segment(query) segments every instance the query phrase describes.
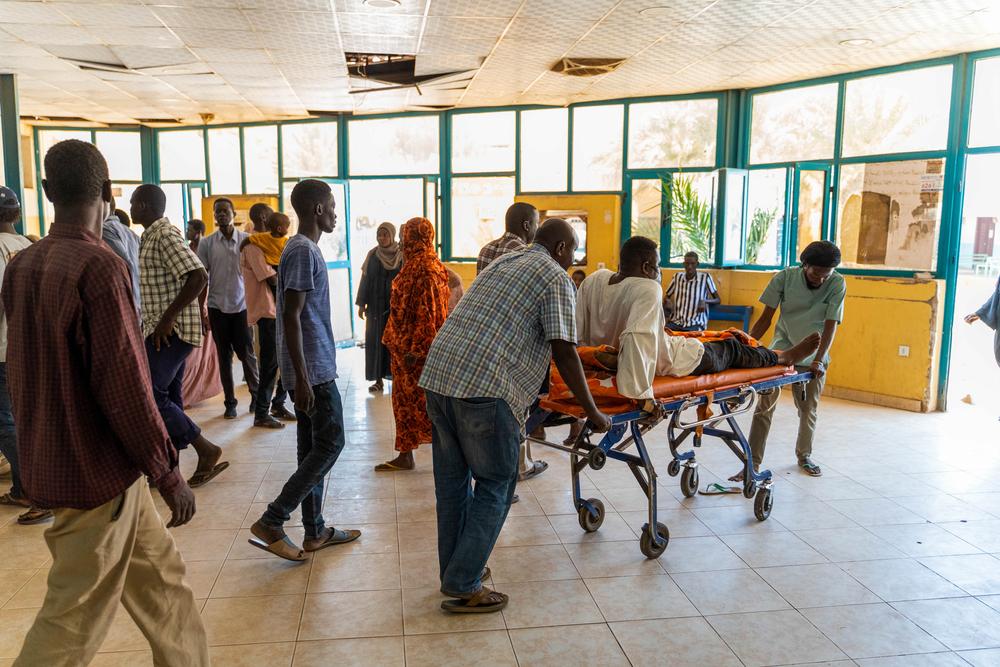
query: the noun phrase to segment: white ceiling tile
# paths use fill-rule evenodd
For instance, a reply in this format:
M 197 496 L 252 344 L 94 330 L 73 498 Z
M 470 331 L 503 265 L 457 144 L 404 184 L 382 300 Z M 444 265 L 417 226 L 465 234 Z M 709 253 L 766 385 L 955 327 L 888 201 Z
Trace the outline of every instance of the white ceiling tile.
M 415 55 L 416 51 L 417 41 L 416 37 L 405 37 L 389 36 L 344 34 L 340 36 L 343 42 L 343 47 L 346 52 L 359 53 L 374 53 L 408 55 Z
M 334 10 L 339 13 L 358 13 L 384 16 L 401 15 L 421 16 L 424 14 L 425 0 L 401 0 L 400 6 L 389 8 L 372 8 L 365 4 L 363 0 L 334 0 Z M 432 0 L 432 8 L 443 0 Z
M 787 17 L 798 9 L 802 5 L 786 4 L 755 3 L 744 0 L 719 0 L 721 1 L 710 5 L 690 19 L 691 23 L 697 25 L 732 25 L 756 27 L 763 27 L 771 25 Z
M 72 23 L 70 19 L 61 13 L 55 5 L 38 2 L 21 2 L 4 0 L 0 5 L 0 24 L 68 25 Z
M 241 11 L 236 10 L 205 7 L 193 8 L 156 6 L 152 9 L 163 21 L 168 27 L 226 30 L 238 31 L 251 29 L 249 23 Z
M 547 43 L 545 44 L 557 43 L 570 45 L 582 37 L 596 24 L 592 21 L 583 21 L 570 18 L 562 18 L 554 19 L 550 22 L 545 22 L 533 19 L 522 18 L 519 16 L 513 23 L 503 38 L 503 42 L 519 42 L 533 44 Z
M 316 49 L 305 47 L 295 47 L 288 45 L 282 45 L 282 48 L 269 48 L 268 50 L 274 60 L 279 66 L 286 65 L 321 66 L 345 66 L 345 60 L 343 52 L 338 49 Z
M 155 27 L 163 25 L 156 15 L 147 7 L 141 5 L 119 4 L 61 3 L 53 3 L 53 7 L 79 25 L 84 26 L 105 26 L 114 28 L 129 27 Z
M 184 45 L 171 30 L 163 27 L 134 27 L 123 29 L 111 26 L 90 26 L 87 30 L 95 35 L 102 43 L 114 46 L 142 46 L 156 48 L 180 47 Z
M 336 30 L 336 23 L 332 12 L 307 12 L 277 11 L 273 9 L 267 10 L 244 10 L 243 14 L 247 16 L 253 28 L 260 32 L 279 32 L 295 34 L 328 35 L 331 40 L 335 40 Z
M 328 11 L 332 8 L 329 0 L 281 0 L 280 8 L 285 11 Z M 274 9 L 276 6 L 273 0 L 236 0 L 239 7 L 247 9 Z
M 99 43 L 99 39 L 83 28 L 74 26 L 54 25 L 19 24 L 2 25 L 4 30 L 30 43 L 44 45 L 72 45 L 95 44 Z
M 518 15 L 519 18 L 527 18 L 540 23 L 556 23 L 570 18 L 574 20 L 587 21 L 595 21 L 603 17 L 618 4 L 618 0 L 588 0 L 584 3 L 577 0 L 525 0 L 523 5 Z
M 510 22 L 510 18 L 474 18 L 430 16 L 427 20 L 424 31 L 424 37 L 436 36 L 450 40 L 485 40 L 490 41 L 498 38 Z
M 49 46 L 45 49 L 53 55 L 63 58 L 115 65 L 122 65 L 123 63 L 108 47 L 97 45 L 76 45 L 72 46 Z
M 266 44 L 261 34 L 247 30 L 223 30 L 192 28 L 176 28 L 174 31 L 177 35 L 187 46 L 196 47 L 231 48 L 235 49 L 246 48 L 264 48 Z
M 419 54 L 416 59 L 415 72 L 418 76 L 422 75 L 437 74 L 455 71 L 474 70 L 479 68 L 482 63 L 482 58 L 478 56 L 459 55 L 443 56 Z
M 341 33 L 386 35 L 417 36 L 424 19 L 420 16 L 392 15 L 384 15 L 349 13 L 337 14 Z
M 116 46 L 111 49 L 121 60 L 129 68 L 137 69 L 187 64 L 197 62 L 196 58 L 189 50 L 181 48 L 148 48 L 132 46 Z
M 191 49 L 199 59 L 209 63 L 272 63 L 271 55 L 266 51 L 262 49 L 234 49 L 202 47 Z
M 439 57 L 454 56 L 472 56 L 485 57 L 491 52 L 496 44 L 496 40 L 455 40 L 440 36 L 425 36 L 421 43 L 420 54 Z

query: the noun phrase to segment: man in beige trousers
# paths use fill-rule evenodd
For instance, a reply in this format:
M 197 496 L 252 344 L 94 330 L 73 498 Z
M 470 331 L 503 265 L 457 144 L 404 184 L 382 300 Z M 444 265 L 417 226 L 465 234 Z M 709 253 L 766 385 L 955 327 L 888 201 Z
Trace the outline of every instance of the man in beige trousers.
M 93 144 L 72 140 L 56 143 L 45 156 L 43 188 L 56 213 L 47 237 L 18 254 L 7 267 L 2 288 L 3 306 L 8 322 L 8 377 L 15 418 L 22 478 L 26 496 L 38 507 L 53 509 L 54 523 L 44 534 L 53 560 L 46 597 L 14 665 L 20 667 L 89 665 L 107 634 L 120 602 L 149 640 L 156 666 L 209 666 L 206 635 L 192 592 L 184 582 L 185 565 L 154 506 L 146 479 L 150 478 L 173 513 L 168 527 L 188 523 L 195 511 L 195 498 L 177 469 L 177 457 L 153 399 L 149 369 L 133 303 L 132 287 L 125 263 L 101 241 L 101 230 L 111 199 L 111 184 L 105 159 Z

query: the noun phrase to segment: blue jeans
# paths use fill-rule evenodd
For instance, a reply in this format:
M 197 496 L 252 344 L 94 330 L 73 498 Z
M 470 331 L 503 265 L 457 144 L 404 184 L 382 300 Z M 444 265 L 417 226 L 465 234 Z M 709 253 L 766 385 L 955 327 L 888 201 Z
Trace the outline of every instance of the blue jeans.
M 151 377 L 153 394 L 157 407 L 174 447 L 179 450 L 184 449 L 200 435 L 201 430 L 185 413 L 183 407 L 182 386 L 186 360 L 193 349 L 192 345 L 180 339 L 175 333 L 169 337 L 167 345 L 161 345 L 160 349 L 156 350 L 150 338 L 146 339 L 145 344 Z
M 16 436 L 11 402 L 6 377 L 6 362 L 0 362 L 0 451 L 10 464 L 12 484 L 10 494 L 16 498 L 25 498 L 19 476 L 19 468 L 16 444 Z
M 266 527 L 281 528 L 289 519 L 292 511 L 301 504 L 306 539 L 318 537 L 324 530 L 325 524 L 322 512 L 325 478 L 337 460 L 345 445 L 343 410 L 340 395 L 334 380 L 330 382 L 312 387 L 315 399 L 313 411 L 310 415 L 296 409 L 297 424 L 297 457 L 298 467 L 285 484 L 276 499 L 270 503 L 260 520 Z M 295 392 L 290 392 L 293 402 Z
M 437 506 L 438 542 L 441 588 L 444 594 L 459 597 L 477 591 L 481 586 L 481 575 L 507 516 L 516 487 L 521 426 L 504 400 L 492 398 L 457 399 L 427 391 L 427 411 L 432 424 L 434 476 Z

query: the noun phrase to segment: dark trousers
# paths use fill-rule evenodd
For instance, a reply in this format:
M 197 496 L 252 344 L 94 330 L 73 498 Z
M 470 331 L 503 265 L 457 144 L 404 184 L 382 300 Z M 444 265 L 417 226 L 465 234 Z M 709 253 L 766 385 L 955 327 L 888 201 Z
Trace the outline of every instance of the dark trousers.
M 209 307 L 209 316 L 213 339 L 216 345 L 220 368 L 220 377 L 224 392 L 226 409 L 238 405 L 235 397 L 232 370 L 232 356 L 234 352 L 243 365 L 244 377 L 250 391 L 252 403 L 257 392 L 258 386 L 257 360 L 253 350 L 253 338 L 247 322 L 247 314 L 245 310 L 238 313 L 229 314 Z
M 278 375 L 278 365 L 276 341 L 276 320 L 272 318 L 263 318 L 257 321 L 258 335 L 260 349 L 259 364 L 259 379 L 257 391 L 255 397 L 255 419 L 262 419 L 266 418 L 270 409 L 275 409 L 284 406 L 287 394 Z
M 704 326 L 695 325 L 683 326 L 679 324 L 668 322 L 666 328 L 672 331 L 681 332 L 685 332 L 700 331 L 704 330 Z
M 704 343 L 705 350 L 704 355 L 698 367 L 693 371 L 691 375 L 703 375 L 721 372 L 730 368 L 743 369 L 759 368 L 777 365 L 778 361 L 776 353 L 766 347 L 754 347 L 745 344 L 734 338 L 728 338 L 723 340 Z
M 185 448 L 200 435 L 200 428 L 189 419 L 183 409 L 182 385 L 186 360 L 193 349 L 192 345 L 180 339 L 176 334 L 172 334 L 166 343 L 156 350 L 150 339 L 146 339 L 145 345 L 150 371 L 154 398 L 159 412 L 174 446 L 179 450 Z
M 298 467 L 284 485 L 277 498 L 269 504 L 260 521 L 268 527 L 281 528 L 289 519 L 293 510 L 301 504 L 303 524 L 306 538 L 317 538 L 323 531 L 325 523 L 322 513 L 325 477 L 333 467 L 345 445 L 345 440 L 342 402 L 335 381 L 313 386 L 314 406 L 312 413 L 307 414 L 296 409 L 297 449 Z
M 10 464 L 12 485 L 10 493 L 15 498 L 22 499 L 24 495 L 19 476 L 19 466 L 16 445 L 16 438 L 14 421 L 12 411 L 12 406 L 6 379 L 6 362 L 0 362 L 0 451 Z

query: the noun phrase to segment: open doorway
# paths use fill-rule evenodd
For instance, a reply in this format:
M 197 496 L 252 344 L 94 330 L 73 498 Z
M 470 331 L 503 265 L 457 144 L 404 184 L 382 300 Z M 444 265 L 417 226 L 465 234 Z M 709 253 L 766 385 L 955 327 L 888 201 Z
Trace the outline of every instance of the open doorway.
M 995 362 L 993 350 L 993 331 L 982 323 L 966 324 L 965 316 L 976 311 L 993 293 L 1000 275 L 1000 239 L 995 238 L 1000 231 L 1000 190 L 996 186 L 996 176 L 1000 171 L 1000 154 L 973 154 L 967 159 L 958 278 L 948 386 L 948 407 L 950 411 L 973 410 L 995 418 L 1000 415 L 1000 394 L 996 391 L 1000 382 L 1000 370 Z

